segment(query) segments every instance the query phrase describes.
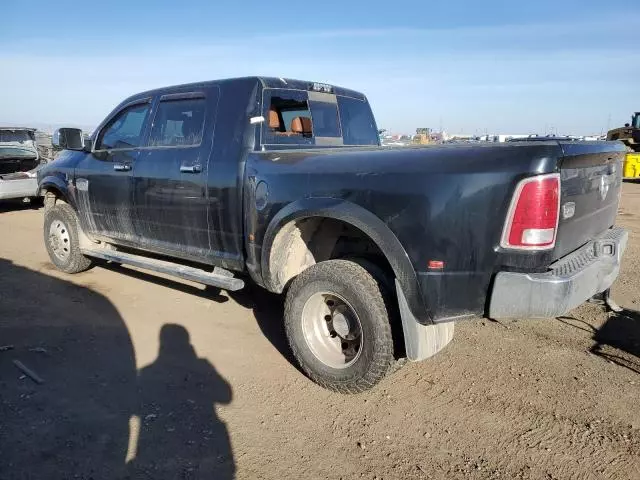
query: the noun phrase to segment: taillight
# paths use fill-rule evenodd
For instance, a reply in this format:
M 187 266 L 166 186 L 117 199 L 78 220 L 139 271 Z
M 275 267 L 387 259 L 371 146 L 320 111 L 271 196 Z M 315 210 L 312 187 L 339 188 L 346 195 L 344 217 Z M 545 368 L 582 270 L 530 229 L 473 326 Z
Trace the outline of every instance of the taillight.
M 540 250 L 553 248 L 556 239 L 559 215 L 560 195 L 560 174 L 549 174 L 527 178 L 517 184 L 508 212 L 501 241 L 501 247 L 508 248 L 530 250 Z

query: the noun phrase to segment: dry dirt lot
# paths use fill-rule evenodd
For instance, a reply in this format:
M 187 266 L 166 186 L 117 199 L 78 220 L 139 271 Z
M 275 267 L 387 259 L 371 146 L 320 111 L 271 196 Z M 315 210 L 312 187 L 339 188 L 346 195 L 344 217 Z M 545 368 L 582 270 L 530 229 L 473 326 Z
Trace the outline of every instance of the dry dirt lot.
M 614 298 L 627 309 L 622 315 L 606 314 L 598 305 L 584 305 L 565 318 L 501 323 L 481 320 L 458 324 L 454 341 L 440 354 L 426 362 L 406 365 L 369 393 L 347 397 L 325 391 L 306 379 L 291 362 L 281 326 L 282 299 L 254 289 L 231 295 L 123 267 L 100 267 L 72 277 L 59 273 L 50 264 L 42 244 L 42 210 L 0 205 L 0 345 L 13 345 L 13 349 L 0 352 L 0 479 L 226 478 L 383 479 L 529 478 L 534 479 L 640 478 L 640 313 L 640 196 L 640 184 L 625 184 L 619 223 L 632 230 L 622 274 L 614 289 Z M 21 374 L 12 362 L 19 359 L 45 380 L 40 386 Z

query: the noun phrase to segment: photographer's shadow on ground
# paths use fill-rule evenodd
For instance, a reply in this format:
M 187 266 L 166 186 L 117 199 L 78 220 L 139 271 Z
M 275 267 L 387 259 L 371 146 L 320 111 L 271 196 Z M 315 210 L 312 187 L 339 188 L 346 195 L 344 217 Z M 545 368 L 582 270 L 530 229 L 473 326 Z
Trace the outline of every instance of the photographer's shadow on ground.
M 230 404 L 232 396 L 231 387 L 206 359 L 198 358 L 190 341 L 189 334 L 183 326 L 166 323 L 161 329 L 159 354 L 154 362 L 141 370 L 138 377 L 139 411 L 132 422 L 129 455 L 134 472 L 143 474 L 149 478 L 157 478 L 169 474 L 169 478 L 208 478 L 223 479 L 234 478 L 234 465 L 226 426 L 216 417 L 215 404 Z
M 235 468 L 226 426 L 216 416 L 215 403 L 230 403 L 232 393 L 230 385 L 220 377 L 208 361 L 197 358 L 185 328 L 168 323 L 161 330 L 159 355 L 153 363 L 137 373 L 134 348 L 124 321 L 108 299 L 88 286 L 80 286 L 43 273 L 19 266 L 0 257 L 0 347 L 7 347 L 0 350 L 0 477 L 4 480 L 31 478 L 84 478 L 103 479 L 126 478 L 233 478 Z M 38 385 L 16 368 L 12 360 L 18 360 L 42 377 L 44 383 Z
M 611 312 L 606 322 L 598 329 L 594 332 L 593 339 L 596 343 L 591 347 L 591 352 L 607 359 L 619 365 L 627 368 L 640 374 L 640 311 L 624 308 L 619 312 Z M 629 355 L 620 355 L 611 351 L 608 347 L 612 347 L 621 351 Z

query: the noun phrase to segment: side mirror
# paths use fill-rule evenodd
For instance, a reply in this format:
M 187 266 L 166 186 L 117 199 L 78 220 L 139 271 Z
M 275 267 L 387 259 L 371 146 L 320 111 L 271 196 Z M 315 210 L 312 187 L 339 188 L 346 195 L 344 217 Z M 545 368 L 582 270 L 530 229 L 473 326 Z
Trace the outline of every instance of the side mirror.
M 60 128 L 55 131 L 52 137 L 52 146 L 57 149 L 75 150 L 80 151 L 85 150 L 85 139 L 81 129 L 73 128 Z

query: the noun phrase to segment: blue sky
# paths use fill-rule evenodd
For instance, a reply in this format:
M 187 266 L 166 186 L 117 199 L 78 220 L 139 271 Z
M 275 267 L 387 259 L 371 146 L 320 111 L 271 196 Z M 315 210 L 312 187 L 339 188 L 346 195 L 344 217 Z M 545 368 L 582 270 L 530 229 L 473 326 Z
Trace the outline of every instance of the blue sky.
M 15 1 L 3 6 L 3 18 L 0 22 L 0 123 L 94 126 L 127 95 L 153 87 L 209 79 L 256 74 L 305 79 L 343 85 L 366 93 L 381 127 L 408 133 L 419 127 L 443 128 L 451 133 L 526 133 L 595 134 L 628 121 L 631 111 L 640 110 L 640 1 L 541 0 L 526 2 L 487 0 L 481 2 L 369 1 L 270 2 L 193 0 L 186 2 L 111 0 L 106 3 L 32 0 L 25 5 Z

